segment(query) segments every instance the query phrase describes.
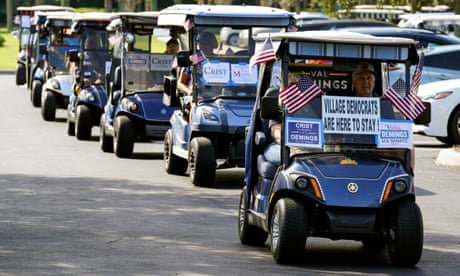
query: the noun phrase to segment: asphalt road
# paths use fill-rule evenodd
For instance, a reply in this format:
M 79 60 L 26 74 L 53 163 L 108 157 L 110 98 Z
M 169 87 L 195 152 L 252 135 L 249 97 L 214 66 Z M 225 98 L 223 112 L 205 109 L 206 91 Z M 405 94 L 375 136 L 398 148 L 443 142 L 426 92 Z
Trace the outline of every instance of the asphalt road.
M 45 122 L 41 118 L 39 109 L 32 107 L 26 87 L 15 87 L 13 75 L 0 75 L 0 202 L 0 275 L 369 275 L 457 275 L 460 270 L 460 207 L 458 203 L 460 167 L 437 166 L 433 163 L 439 151 L 446 147 L 431 138 L 415 136 L 417 200 L 424 216 L 425 238 L 423 257 L 415 268 L 390 267 L 385 251 L 364 250 L 359 243 L 350 241 L 332 241 L 321 239 L 308 239 L 304 259 L 301 264 L 294 266 L 277 265 L 273 260 L 267 247 L 250 247 L 240 244 L 237 233 L 237 205 L 243 174 L 241 169 L 218 171 L 216 186 L 211 188 L 194 188 L 187 177 L 167 175 L 164 171 L 160 144 L 136 144 L 134 157 L 123 160 L 101 151 L 97 139 L 97 129 L 93 129 L 94 139 L 90 141 L 80 141 L 66 135 L 64 113 L 60 111 L 56 122 Z

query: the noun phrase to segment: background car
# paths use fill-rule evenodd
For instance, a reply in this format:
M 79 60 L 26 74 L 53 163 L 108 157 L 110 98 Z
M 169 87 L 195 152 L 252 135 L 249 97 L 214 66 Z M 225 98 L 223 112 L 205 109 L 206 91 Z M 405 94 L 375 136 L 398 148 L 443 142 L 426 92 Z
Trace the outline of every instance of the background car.
M 418 94 L 422 99 L 422 100 L 431 104 L 431 122 L 427 125 L 414 125 L 414 132 L 424 134 L 430 136 L 435 137 L 440 141 L 447 144 L 460 144 L 460 79 L 455 79 L 433 82 L 421 85 L 419 86 Z
M 318 20 L 308 21 L 301 23 L 302 24 L 297 23 L 298 31 L 317 30 L 333 30 L 346 28 L 353 27 L 395 27 L 396 25 L 387 22 L 375 20 L 366 20 L 344 19 L 330 19 L 328 20 Z
M 444 80 L 455 79 L 460 77 L 460 63 L 458 62 L 460 59 L 460 44 L 453 45 L 446 45 L 430 48 L 423 50 L 424 54 L 424 58 L 422 78 L 420 83 L 422 84 Z M 390 73 L 391 84 L 392 83 L 403 74 L 405 68 L 397 67 L 393 67 Z M 415 67 L 410 70 L 414 73 Z
M 404 28 L 398 27 L 360 27 L 356 28 L 355 27 L 351 28 L 346 28 L 342 30 L 368 34 L 376 36 L 390 36 L 395 37 L 410 38 L 416 40 L 416 48 L 429 48 L 438 46 L 443 45 L 460 44 L 460 38 L 442 33 L 430 30 L 424 29 Z

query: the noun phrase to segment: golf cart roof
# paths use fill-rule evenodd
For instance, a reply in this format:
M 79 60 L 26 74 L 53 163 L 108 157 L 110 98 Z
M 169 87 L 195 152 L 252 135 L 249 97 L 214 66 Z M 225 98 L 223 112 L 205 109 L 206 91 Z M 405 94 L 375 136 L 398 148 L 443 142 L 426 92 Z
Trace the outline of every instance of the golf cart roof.
M 264 41 L 269 35 L 273 41 L 283 41 L 289 44 L 289 53 L 296 55 L 307 56 L 321 58 L 345 58 L 368 59 L 392 61 L 403 61 L 410 60 L 412 64 L 418 62 L 418 57 L 414 40 L 405 38 L 389 37 L 377 37 L 369 35 L 342 31 L 306 31 L 302 32 L 285 32 L 265 34 L 254 37 L 258 44 Z
M 183 4 L 171 6 L 160 11 L 159 21 L 159 25 L 168 26 L 183 26 L 186 19 L 191 17 L 194 25 L 209 25 L 222 26 L 226 25 L 235 26 L 261 26 L 265 27 L 272 26 L 287 26 L 295 21 L 294 14 L 282 9 L 261 6 L 241 5 L 205 5 Z
M 113 13 L 103 12 L 88 12 L 86 13 L 76 13 L 73 19 L 75 21 L 83 22 L 84 21 L 93 21 L 91 22 L 98 21 L 110 21 L 113 15 Z
M 116 13 L 112 14 L 111 18 L 111 22 L 107 28 L 110 32 L 111 31 L 117 30 L 121 28 L 123 24 L 126 25 L 139 25 L 140 29 L 145 29 L 147 24 L 150 29 L 157 26 L 157 19 L 159 12 L 149 11 L 145 12 L 124 12 Z
M 16 11 L 17 10 L 19 14 L 23 14 L 27 13 L 31 15 L 38 11 L 73 11 L 75 10 L 71 7 L 62 6 L 48 5 L 37 5 L 35 6 L 23 6 L 17 7 Z

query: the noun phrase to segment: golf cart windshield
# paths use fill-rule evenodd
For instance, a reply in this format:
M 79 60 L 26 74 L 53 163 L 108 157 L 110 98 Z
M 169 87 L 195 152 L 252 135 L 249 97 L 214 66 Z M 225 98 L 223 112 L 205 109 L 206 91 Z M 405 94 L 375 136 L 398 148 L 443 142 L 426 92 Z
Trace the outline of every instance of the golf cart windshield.
M 91 85 L 97 82 L 99 84 L 104 83 L 105 77 L 104 77 L 109 71 L 111 62 L 110 45 L 107 36 L 107 31 L 99 29 L 85 28 L 81 35 L 82 43 L 82 64 L 81 68 L 83 77 L 86 80 L 90 80 Z
M 223 31 L 229 29 L 238 34 L 244 31 L 247 33 L 250 28 L 236 29 L 228 27 L 218 28 L 205 28 L 201 27 L 196 30 L 200 33 L 197 37 L 197 49 L 191 58 L 192 62 L 196 64 L 196 91 L 198 100 L 202 99 L 209 100 L 221 97 L 241 98 L 244 97 L 255 98 L 257 78 L 257 66 L 250 66 L 250 56 L 253 50 L 253 41 L 246 38 L 237 42 L 228 38 L 211 35 L 219 30 Z M 211 50 L 204 48 L 206 47 L 210 46 Z M 200 40 L 206 41 L 202 44 Z
M 60 27 L 58 26 L 53 28 L 50 32 L 50 46 L 48 55 L 49 61 L 49 65 L 54 68 L 56 73 L 67 73 L 69 69 L 66 69 L 66 62 L 65 58 L 67 53 L 71 50 L 78 50 L 80 46 L 80 42 L 78 38 L 73 38 L 71 32 L 70 27 Z
M 296 98 L 293 104 L 290 99 L 283 98 L 286 105 L 286 112 L 284 117 L 285 137 L 285 145 L 295 148 L 294 153 L 301 153 L 305 151 L 356 151 L 374 149 L 410 149 L 412 145 L 412 121 L 406 120 L 390 102 L 383 96 L 389 88 L 388 83 L 387 64 L 375 62 L 376 80 L 375 90 L 373 97 L 356 97 L 352 91 L 352 70 L 356 67 L 357 61 L 347 63 L 329 61 L 322 64 L 299 64 L 297 59 L 290 67 L 289 79 L 297 83 L 296 87 L 314 85 L 308 90 L 312 93 L 317 93 L 315 98 L 307 104 L 302 103 L 300 99 Z M 405 95 L 407 86 L 402 80 L 398 80 L 398 88 L 391 86 L 400 95 Z

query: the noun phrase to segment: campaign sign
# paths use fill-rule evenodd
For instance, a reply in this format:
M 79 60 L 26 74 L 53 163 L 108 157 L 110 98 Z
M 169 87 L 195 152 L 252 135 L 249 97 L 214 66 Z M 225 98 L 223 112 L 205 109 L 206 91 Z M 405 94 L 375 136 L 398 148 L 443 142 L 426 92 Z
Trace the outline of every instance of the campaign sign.
M 227 62 L 221 62 L 217 60 L 211 60 L 202 65 L 202 78 L 208 83 L 228 83 L 230 79 L 230 64 Z
M 289 146 L 304 147 L 313 147 L 318 148 L 322 147 L 322 132 L 321 134 L 322 125 L 321 127 L 322 122 L 321 120 L 307 119 L 297 118 L 291 117 L 287 117 L 285 127 L 285 144 Z
M 351 134 L 378 134 L 380 118 L 380 99 L 376 97 L 361 97 L 339 96 L 322 96 L 322 116 L 324 129 L 324 133 Z
M 151 71 L 162 71 L 166 72 L 170 70 L 171 68 L 172 61 L 174 57 L 173 55 L 165 54 L 151 54 L 150 57 L 150 67 Z
M 148 71 L 149 69 L 149 62 L 148 64 L 149 58 L 149 54 L 131 53 L 127 53 L 125 57 L 126 63 L 126 68 L 130 70 L 138 70 L 136 71 L 143 70 Z
M 413 135 L 412 128 L 413 124 L 412 121 L 406 120 L 397 120 L 399 121 L 391 120 L 382 120 L 380 123 L 380 128 L 377 145 L 380 148 L 405 148 L 412 149 L 412 139 Z
M 257 81 L 257 67 L 254 67 L 250 68 L 248 63 L 239 63 L 237 64 L 231 64 L 231 78 L 233 83 L 238 84 L 255 84 Z

